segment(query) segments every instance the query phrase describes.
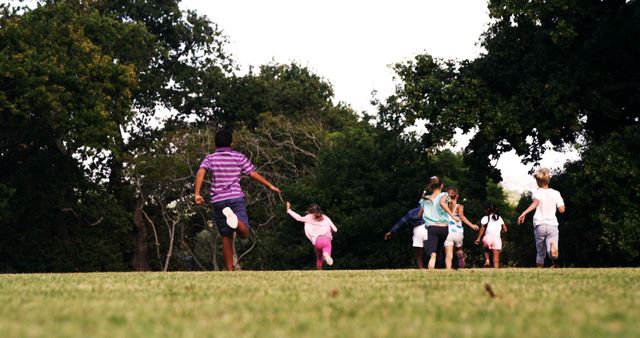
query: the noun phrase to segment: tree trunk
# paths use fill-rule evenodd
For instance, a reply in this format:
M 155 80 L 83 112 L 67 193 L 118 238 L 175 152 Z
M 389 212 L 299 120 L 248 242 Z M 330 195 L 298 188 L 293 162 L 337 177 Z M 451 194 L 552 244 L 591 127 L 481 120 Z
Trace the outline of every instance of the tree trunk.
M 147 231 L 146 226 L 142 212 L 142 209 L 144 205 L 144 200 L 141 195 L 139 195 L 136 202 L 136 207 L 134 213 L 134 223 L 135 227 L 134 236 L 134 247 L 132 263 L 133 266 L 136 271 L 151 271 L 148 258 L 148 250 Z

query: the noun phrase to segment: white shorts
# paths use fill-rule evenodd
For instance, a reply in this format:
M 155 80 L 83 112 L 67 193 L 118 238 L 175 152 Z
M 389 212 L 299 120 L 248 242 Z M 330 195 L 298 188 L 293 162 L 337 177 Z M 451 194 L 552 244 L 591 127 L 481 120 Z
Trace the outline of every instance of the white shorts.
M 456 248 L 460 248 L 463 244 L 464 234 L 463 232 L 449 232 L 449 233 L 446 240 L 445 239 L 444 246 L 446 247 L 455 245 Z
M 424 247 L 424 243 L 428 238 L 428 232 L 425 226 L 424 225 L 420 225 L 413 228 L 413 247 L 422 248 Z

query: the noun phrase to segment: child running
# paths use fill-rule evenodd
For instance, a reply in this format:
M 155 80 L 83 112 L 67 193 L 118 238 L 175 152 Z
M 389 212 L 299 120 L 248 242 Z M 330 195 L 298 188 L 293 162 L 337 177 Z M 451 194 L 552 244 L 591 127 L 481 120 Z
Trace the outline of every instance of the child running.
M 250 228 L 245 206 L 244 195 L 240 186 L 240 177 L 245 174 L 275 192 L 280 193 L 280 189 L 269 182 L 257 172 L 247 157 L 231 148 L 232 140 L 232 132 L 225 130 L 221 130 L 216 133 L 215 138 L 216 151 L 206 156 L 196 174 L 195 185 L 195 202 L 198 206 L 203 204 L 204 200 L 200 193 L 203 181 L 207 172 L 212 172 L 211 193 L 211 201 L 213 208 L 213 219 L 222 238 L 223 248 L 223 257 L 227 271 L 233 271 L 233 247 L 234 233 L 237 232 L 241 238 L 248 238 L 250 234 Z
M 537 253 L 536 260 L 536 266 L 540 268 L 544 266 L 545 257 L 548 254 L 552 261 L 552 267 L 556 267 L 556 261 L 559 255 L 558 249 L 559 239 L 558 221 L 556 215 L 556 209 L 561 213 L 565 213 L 565 205 L 561 194 L 556 190 L 549 187 L 551 175 L 549 168 L 540 168 L 533 174 L 539 188 L 532 192 L 532 204 L 518 217 L 518 224 L 524 223 L 526 215 L 534 209 L 536 210 L 533 218 L 534 232 Z
M 485 250 L 484 254 L 485 262 L 484 267 L 491 267 L 489 251 L 492 251 L 493 265 L 494 268 L 499 268 L 500 254 L 502 249 L 501 232 L 507 232 L 507 226 L 499 215 L 497 206 L 493 204 L 489 204 L 485 209 L 485 215 L 481 221 L 481 227 L 477 238 L 474 244 L 478 245 L 484 233 L 484 237 L 482 240 Z
M 424 219 L 428 232 L 427 246 L 426 251 L 429 258 L 428 269 L 435 269 L 437 253 L 442 251 L 444 242 L 448 236 L 449 216 L 457 221 L 459 220 L 451 211 L 447 203 L 448 196 L 446 192 L 442 192 L 443 184 L 439 177 L 434 176 L 430 178 L 427 188 L 430 193 L 428 196 L 424 196 L 420 203 L 421 208 L 418 215 Z
M 416 257 L 418 268 L 423 270 L 424 266 L 424 243 L 428 237 L 428 232 L 424 224 L 423 218 L 418 216 L 420 210 L 420 206 L 410 210 L 384 235 L 384 239 L 387 241 L 405 224 L 413 225 L 413 246 L 416 250 Z
M 463 222 L 473 230 L 478 231 L 479 227 L 468 220 L 464 214 L 464 205 L 458 203 L 459 196 L 457 187 L 449 187 L 447 191 L 449 199 L 449 207 L 453 213 L 453 215 L 459 218 L 458 222 L 452 218 L 449 219 L 449 233 L 447 238 L 444 243 L 445 255 L 445 264 L 447 269 L 451 270 L 454 250 L 456 254 L 459 268 L 461 269 L 465 267 L 465 262 L 464 253 L 462 249 L 464 236 Z
M 287 213 L 297 221 L 305 223 L 304 228 L 306 236 L 310 240 L 314 247 L 316 255 L 316 264 L 317 270 L 322 270 L 323 266 L 323 259 L 329 266 L 333 265 L 333 260 L 331 256 L 332 248 L 332 232 L 337 232 L 336 226 L 332 223 L 331 219 L 322 212 L 320 206 L 316 204 L 311 204 L 307 210 L 307 214 L 303 217 L 292 210 L 289 202 L 286 202 Z

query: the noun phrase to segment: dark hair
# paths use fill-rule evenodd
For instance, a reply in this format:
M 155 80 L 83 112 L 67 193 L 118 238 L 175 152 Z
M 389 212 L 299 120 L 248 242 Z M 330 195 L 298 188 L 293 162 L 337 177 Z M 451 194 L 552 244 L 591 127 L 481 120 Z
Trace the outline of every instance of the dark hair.
M 438 176 L 432 176 L 427 184 L 426 190 L 430 193 L 434 191 L 436 189 L 441 188 L 443 184 L 441 180 Z
M 323 213 L 319 205 L 314 203 L 315 204 L 310 204 L 306 211 L 308 215 L 309 214 L 313 214 L 315 219 L 315 220 L 319 221 L 323 220 Z
M 492 213 L 493 215 L 493 220 L 498 220 L 500 216 L 499 213 L 499 209 L 494 203 L 490 203 L 485 206 L 485 214 L 488 218 Z
M 215 143 L 216 147 L 228 147 L 231 145 L 233 136 L 231 132 L 231 131 L 224 129 L 217 131 L 215 135 Z
M 458 189 L 456 187 L 452 186 L 449 187 L 445 190 L 448 191 L 452 190 L 456 192 L 457 193 L 458 193 Z

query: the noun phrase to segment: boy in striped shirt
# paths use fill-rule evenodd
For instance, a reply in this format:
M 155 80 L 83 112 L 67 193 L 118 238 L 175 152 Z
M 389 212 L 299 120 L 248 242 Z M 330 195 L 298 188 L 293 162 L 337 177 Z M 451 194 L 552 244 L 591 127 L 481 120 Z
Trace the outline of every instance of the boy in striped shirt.
M 275 192 L 280 193 L 280 189 L 269 182 L 257 172 L 254 166 L 246 156 L 239 152 L 235 151 L 231 148 L 232 138 L 232 132 L 225 130 L 219 130 L 215 136 L 216 151 L 206 156 L 196 174 L 195 187 L 195 202 L 198 206 L 203 204 L 204 200 L 200 193 L 202 185 L 206 172 L 212 172 L 211 189 L 211 201 L 213 208 L 213 217 L 223 242 L 223 255 L 226 269 L 231 272 L 233 268 L 233 236 L 235 230 L 241 238 L 248 238 L 250 231 L 249 222 L 245 207 L 244 195 L 240 186 L 240 179 L 242 175 L 248 176 Z

